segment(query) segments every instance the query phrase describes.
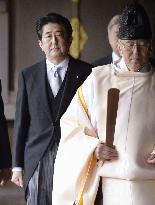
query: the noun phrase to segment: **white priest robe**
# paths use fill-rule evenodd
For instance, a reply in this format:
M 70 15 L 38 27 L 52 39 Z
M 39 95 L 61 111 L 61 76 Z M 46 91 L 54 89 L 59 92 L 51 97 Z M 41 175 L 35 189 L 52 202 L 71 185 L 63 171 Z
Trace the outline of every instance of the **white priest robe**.
M 153 149 L 155 145 L 155 73 L 152 69 L 146 73 L 127 71 L 120 72 L 113 64 L 94 68 L 92 73 L 83 84 L 81 91 L 79 90 L 73 99 L 68 109 L 62 118 L 61 123 L 62 135 L 55 163 L 53 195 L 53 205 L 71 205 L 75 204 L 82 205 L 93 205 L 98 187 L 98 176 L 102 176 L 103 180 L 103 205 L 155 205 L 155 166 L 148 164 L 146 160 Z M 120 95 L 117 114 L 114 139 L 114 143 L 119 154 L 118 160 L 111 162 L 107 162 L 101 163 L 96 160 L 93 153 L 97 145 L 100 141 L 104 142 L 106 137 L 107 94 L 109 88 L 118 88 L 120 91 Z

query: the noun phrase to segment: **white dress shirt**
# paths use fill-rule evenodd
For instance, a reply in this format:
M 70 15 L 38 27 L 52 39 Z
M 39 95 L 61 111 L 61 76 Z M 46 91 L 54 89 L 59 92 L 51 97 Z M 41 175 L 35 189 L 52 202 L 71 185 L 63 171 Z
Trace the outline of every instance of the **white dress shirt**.
M 66 59 L 60 63 L 56 65 L 51 62 L 47 59 L 46 60 L 47 74 L 47 76 L 49 84 L 50 84 L 50 73 L 52 69 L 53 68 L 57 67 L 61 67 L 60 71 L 59 72 L 60 78 L 61 76 L 61 79 L 62 83 L 65 77 L 65 75 L 67 71 L 69 61 L 69 57 L 66 57 L 68 58 L 64 58 Z M 53 72 L 55 72 L 55 69 L 53 69 Z

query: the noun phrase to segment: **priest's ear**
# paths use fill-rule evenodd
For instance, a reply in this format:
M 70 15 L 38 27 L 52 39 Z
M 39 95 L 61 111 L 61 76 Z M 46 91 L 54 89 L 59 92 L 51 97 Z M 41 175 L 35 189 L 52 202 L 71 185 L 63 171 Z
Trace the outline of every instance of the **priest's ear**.
M 122 46 L 123 48 L 123 46 L 120 39 L 118 41 L 118 45 L 117 45 L 119 53 L 122 58 L 123 55 Z

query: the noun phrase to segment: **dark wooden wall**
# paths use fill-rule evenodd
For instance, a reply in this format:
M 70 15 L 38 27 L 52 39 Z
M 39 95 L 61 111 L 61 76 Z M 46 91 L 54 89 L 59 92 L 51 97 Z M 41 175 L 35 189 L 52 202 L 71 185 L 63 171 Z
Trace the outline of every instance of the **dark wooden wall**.
M 12 59 L 10 59 L 13 63 L 12 65 L 18 76 L 18 72 L 24 67 L 34 63 L 39 60 L 43 57 L 42 53 L 38 45 L 37 39 L 35 31 L 35 22 L 38 17 L 50 12 L 57 12 L 62 14 L 71 19 L 72 15 L 72 0 L 65 1 L 67 0 L 43 0 L 10 0 L 12 3 L 12 9 L 10 9 L 12 16 L 10 20 L 10 24 L 12 25 L 11 35 L 12 35 L 11 41 Z M 81 22 L 85 29 L 88 35 L 88 40 L 81 54 L 81 59 L 91 62 L 98 58 L 107 54 L 110 52 L 110 47 L 108 43 L 107 36 L 107 25 L 111 17 L 116 14 L 121 12 L 124 5 L 125 0 L 108 0 L 110 1 L 102 0 L 81 0 L 79 9 L 80 17 Z M 139 0 L 145 7 L 150 17 L 153 29 L 155 31 L 155 0 Z M 17 78 L 17 76 L 14 77 Z

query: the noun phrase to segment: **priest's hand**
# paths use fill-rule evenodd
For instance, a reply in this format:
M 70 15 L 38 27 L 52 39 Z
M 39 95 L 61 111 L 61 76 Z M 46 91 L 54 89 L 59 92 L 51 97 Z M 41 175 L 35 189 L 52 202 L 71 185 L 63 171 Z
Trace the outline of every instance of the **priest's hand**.
M 0 186 L 4 186 L 7 182 L 8 181 L 11 179 L 11 170 L 8 168 L 3 168 L 5 169 L 1 169 L 0 172 Z
M 149 156 L 147 160 L 148 163 L 151 164 L 155 164 L 155 150 L 153 150 Z
M 11 181 L 18 186 L 23 187 L 23 171 L 13 171 L 12 177 Z
M 98 144 L 95 150 L 95 155 L 98 160 L 106 161 L 110 161 L 118 159 L 118 153 L 116 149 L 115 148 L 111 148 L 107 146 L 103 143 L 99 143 L 101 144 Z

